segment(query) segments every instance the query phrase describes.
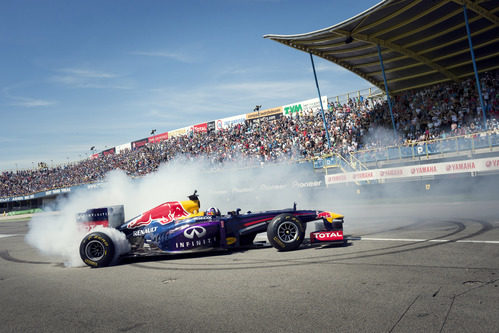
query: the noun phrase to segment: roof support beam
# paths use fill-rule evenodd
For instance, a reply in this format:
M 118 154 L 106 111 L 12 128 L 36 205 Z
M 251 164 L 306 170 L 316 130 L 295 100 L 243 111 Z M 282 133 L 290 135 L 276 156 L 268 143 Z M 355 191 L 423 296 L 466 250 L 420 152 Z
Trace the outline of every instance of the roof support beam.
M 358 29 L 352 31 L 352 34 L 356 34 L 365 31 L 388 21 L 401 14 L 420 3 L 423 0 L 416 0 L 418 1 L 413 1 L 408 5 L 396 11 L 391 14 L 380 19 L 370 24 L 362 26 Z
M 312 49 L 308 49 L 306 46 L 298 45 L 294 44 L 292 40 L 288 40 L 274 39 L 276 41 L 291 47 L 302 51 L 307 53 L 311 53 L 317 56 L 332 62 L 345 68 L 351 71 L 377 87 L 381 90 L 383 90 L 382 83 L 377 81 L 363 73 L 347 63 L 344 62 L 337 58 L 327 54 L 322 53 Z
M 397 133 L 394 118 L 393 116 L 392 105 L 389 93 L 386 77 L 384 70 L 383 60 L 382 55 L 381 48 L 378 43 L 377 48 L 379 56 L 380 64 L 382 71 L 386 95 L 392 122 L 395 138 L 397 138 Z
M 449 29 L 442 31 L 420 40 L 404 45 L 402 46 L 405 48 L 413 47 L 415 45 L 423 43 L 440 36 L 463 27 L 465 27 L 465 23 L 458 25 L 454 26 Z M 435 47 L 431 48 L 427 48 L 417 54 L 421 54 L 419 55 L 429 52 L 446 47 L 464 40 L 466 40 L 467 36 L 463 36 L 463 37 L 456 39 L 450 41 L 446 43 L 442 43 Z M 483 33 L 494 28 L 493 26 L 487 26 L 480 30 L 476 31 L 471 34 L 472 37 Z M 374 52 L 370 54 L 354 57 L 349 57 L 350 60 L 360 59 L 370 57 L 377 56 Z M 376 62 L 365 63 L 354 66 L 356 68 L 360 68 L 373 65 L 378 64 L 377 60 Z M 393 62 L 404 59 L 409 56 L 402 56 L 386 60 L 385 63 Z M 481 17 L 477 16 L 469 20 L 470 23 L 476 21 Z M 388 43 L 399 38 L 393 38 L 387 39 Z M 458 10 L 460 14 L 463 10 Z M 493 13 L 497 12 L 497 10 L 494 10 Z M 478 48 L 479 46 L 474 47 Z
M 376 37 L 397 29 L 401 27 L 409 24 L 427 15 L 433 11 L 443 6 L 449 2 L 450 0 L 448 1 L 443 1 L 439 2 L 434 6 L 413 16 L 408 19 L 403 21 L 403 22 L 396 25 L 392 25 L 389 27 L 382 30 L 377 31 L 371 35 L 374 37 Z M 408 6 L 403 9 L 410 8 L 413 6 Z
M 418 54 L 415 52 L 394 43 L 364 34 L 356 34 L 352 36 L 353 38 L 372 43 L 378 45 L 383 46 L 391 50 L 407 56 L 416 60 L 436 70 L 441 73 L 448 78 L 457 82 L 458 78 L 450 72 L 443 67 L 433 62 L 427 58 Z M 350 33 L 338 30 L 336 31 L 342 33 L 346 36 Z
M 485 130 L 487 130 L 486 112 L 484 104 L 478 72 L 476 64 L 472 41 L 470 30 L 468 22 L 467 9 L 466 4 L 464 4 L 463 7 L 464 19 L 465 19 L 467 35 L 469 43 L 470 51 L 474 70 L 476 82 L 478 93 L 483 115 L 484 125 Z
M 499 19 L 494 15 L 493 14 L 482 7 L 468 0 L 452 0 L 455 2 L 464 6 L 465 6 L 470 9 L 476 13 L 480 16 L 488 20 L 494 24 L 495 26 L 499 26 Z
M 331 150 L 331 144 L 330 140 L 329 131 L 326 120 L 324 112 L 324 110 L 321 95 L 317 77 L 312 53 L 309 53 L 313 71 L 314 76 L 317 89 L 318 93 L 319 101 L 321 109 L 321 113 L 322 115 L 325 132 L 327 138 L 328 146 L 329 150 Z
M 422 65 L 419 63 L 415 63 L 408 65 L 385 70 L 385 73 L 399 72 L 398 71 L 416 67 Z M 453 53 L 446 54 L 440 57 L 434 59 L 434 61 L 439 61 L 470 51 L 466 49 L 461 50 Z M 471 63 L 471 59 L 462 62 L 450 65 L 445 66 L 446 69 L 450 69 L 466 65 Z M 484 43 L 474 46 L 474 50 L 494 43 L 499 41 L 499 38 L 495 38 L 497 39 L 490 40 Z M 479 57 L 482 60 L 487 59 L 499 56 L 499 52 Z M 374 62 L 376 63 L 365 64 L 354 66 L 355 68 L 359 68 L 364 67 L 368 65 L 374 66 L 379 64 L 379 62 Z M 375 75 L 380 75 L 382 71 L 377 71 L 375 72 L 370 72 L 370 75 L 374 74 Z M 433 72 L 423 73 L 423 75 L 434 73 L 436 71 L 431 71 Z M 394 82 L 393 78 L 390 82 Z M 414 75 L 410 77 L 415 77 Z

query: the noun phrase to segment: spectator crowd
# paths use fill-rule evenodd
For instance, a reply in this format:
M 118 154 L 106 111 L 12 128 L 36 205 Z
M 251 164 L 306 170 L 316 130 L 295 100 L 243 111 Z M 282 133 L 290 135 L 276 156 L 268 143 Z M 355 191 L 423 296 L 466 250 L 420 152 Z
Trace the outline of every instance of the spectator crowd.
M 130 176 L 141 176 L 155 171 L 161 164 L 178 157 L 193 159 L 203 157 L 215 166 L 224 162 L 264 163 L 306 159 L 326 154 L 337 153 L 344 155 L 358 151 L 388 146 L 413 144 L 417 142 L 470 134 L 484 131 L 483 116 L 474 79 L 470 78 L 460 82 L 441 84 L 415 91 L 404 92 L 392 98 L 392 108 L 396 131 L 394 131 L 387 101 L 383 98 L 350 98 L 347 103 L 329 102 L 325 115 L 331 147 L 330 149 L 321 113 L 316 110 L 307 110 L 289 117 L 285 116 L 271 120 L 262 119 L 235 125 L 226 129 L 204 133 L 191 133 L 187 135 L 174 137 L 133 150 L 128 150 L 115 154 L 102 155 L 94 159 L 88 159 L 62 166 L 50 167 L 44 165 L 36 170 L 7 171 L 0 173 L 0 197 L 31 194 L 40 191 L 100 181 L 108 171 L 121 168 Z M 487 115 L 487 129 L 498 131 L 499 99 L 497 85 L 499 71 L 481 75 L 482 93 Z

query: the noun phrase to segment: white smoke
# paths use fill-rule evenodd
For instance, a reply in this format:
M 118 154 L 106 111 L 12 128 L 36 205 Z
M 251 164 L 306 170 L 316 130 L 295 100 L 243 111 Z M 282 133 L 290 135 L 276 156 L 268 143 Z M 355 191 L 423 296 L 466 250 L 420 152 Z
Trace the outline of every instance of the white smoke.
M 75 192 L 57 203 L 59 214 L 36 214 L 30 223 L 26 241 L 42 253 L 60 258 L 69 267 L 84 265 L 79 254 L 79 245 L 86 232 L 77 227 L 75 215 L 88 209 L 124 204 L 125 221 L 166 201 L 186 200 L 187 196 L 198 190 L 202 211 L 214 205 L 224 214 L 241 207 L 242 212 L 290 208 L 296 201 L 298 209 L 307 209 L 332 211 L 345 215 L 345 229 L 347 233 L 375 229 L 380 230 L 381 226 L 393 226 L 411 223 L 414 219 L 427 220 L 462 217 L 497 216 L 495 209 L 478 205 L 467 197 L 457 198 L 459 205 L 451 202 L 452 209 L 442 207 L 438 200 L 429 198 L 430 204 L 418 202 L 435 191 L 443 198 L 453 198 L 458 191 L 459 182 L 454 182 L 442 190 L 443 184 L 433 184 L 430 191 L 426 191 L 422 182 L 402 182 L 397 184 L 360 187 L 354 184 L 346 186 L 324 186 L 324 173 L 314 174 L 311 165 L 287 164 L 269 165 L 262 167 L 241 169 L 239 165 L 225 164 L 214 171 L 208 161 L 201 159 L 192 161 L 176 160 L 163 165 L 158 171 L 141 178 L 133 179 L 121 171 L 114 171 L 108 174 L 102 188 Z M 475 180 L 473 185 L 464 187 L 471 198 L 488 187 L 494 187 L 493 193 L 498 193 L 497 187 L 486 178 L 482 183 Z M 127 244 L 122 233 L 109 229 L 105 232 L 112 238 L 121 254 L 127 251 Z M 311 190 L 307 186 L 318 186 Z
M 215 170 L 207 160 L 199 159 L 188 161 L 179 159 L 165 164 L 156 172 L 141 178 L 133 179 L 120 170 L 110 172 L 101 188 L 74 192 L 67 198 L 57 202 L 59 214 L 36 214 L 30 222 L 26 242 L 37 249 L 43 254 L 60 258 L 66 266 L 72 267 L 84 265 L 79 254 L 79 247 L 86 231 L 79 228 L 76 222 L 76 215 L 89 209 L 124 204 L 125 221 L 166 201 L 187 200 L 187 196 L 198 190 L 202 210 L 213 206 L 219 208 L 223 214 L 241 207 L 243 212 L 287 208 L 292 207 L 296 200 L 299 204 L 299 209 L 318 209 L 331 210 L 331 207 L 319 207 L 321 203 L 309 196 L 302 195 L 298 180 L 303 173 L 302 178 L 311 178 L 312 171 L 310 165 L 304 168 L 294 164 L 281 164 L 274 166 L 242 169 L 231 164 L 227 163 Z M 114 230 L 106 232 L 120 248 L 121 253 L 125 253 L 127 244 L 123 245 L 123 234 Z M 47 206 L 44 211 L 50 211 Z
M 128 253 L 131 249 L 130 243 L 128 241 L 125 234 L 113 228 L 109 228 L 101 226 L 97 226 L 87 233 L 100 232 L 105 234 L 111 238 L 113 242 L 115 249 L 115 255 L 111 263 L 115 263 L 121 255 Z M 85 238 L 86 235 L 79 240 Z

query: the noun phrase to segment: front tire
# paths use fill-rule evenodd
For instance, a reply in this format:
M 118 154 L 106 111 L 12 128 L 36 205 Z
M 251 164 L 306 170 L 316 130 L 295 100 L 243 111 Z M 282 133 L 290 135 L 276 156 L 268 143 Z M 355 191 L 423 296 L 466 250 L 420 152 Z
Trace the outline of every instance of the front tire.
M 84 263 L 91 267 L 95 268 L 104 267 L 109 265 L 113 259 L 115 254 L 115 247 L 113 242 L 111 238 L 107 235 L 103 233 L 99 232 L 95 232 L 87 235 L 82 241 L 80 245 L 80 256 Z
M 305 229 L 299 218 L 291 214 L 280 214 L 272 219 L 267 228 L 267 233 L 268 239 L 272 246 L 281 251 L 288 251 L 297 249 L 303 241 L 305 234 Z

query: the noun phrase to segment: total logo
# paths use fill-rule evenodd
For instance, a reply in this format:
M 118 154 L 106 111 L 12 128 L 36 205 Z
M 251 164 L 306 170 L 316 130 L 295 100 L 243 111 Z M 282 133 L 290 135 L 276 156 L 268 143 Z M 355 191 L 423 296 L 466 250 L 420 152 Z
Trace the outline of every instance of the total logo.
M 184 230 L 184 236 L 189 239 L 190 239 L 199 238 L 197 239 L 203 238 L 206 234 L 206 230 L 204 227 L 200 226 L 193 226 Z
M 310 235 L 310 239 L 312 243 L 317 242 L 338 241 L 343 240 L 343 231 L 339 230 L 337 231 L 322 231 L 312 232 Z
M 320 232 L 322 233 L 318 233 L 314 236 L 319 239 L 331 239 L 342 238 L 343 236 L 341 232 Z

